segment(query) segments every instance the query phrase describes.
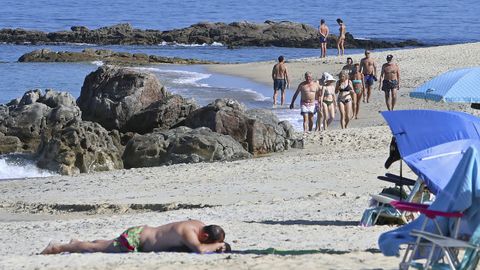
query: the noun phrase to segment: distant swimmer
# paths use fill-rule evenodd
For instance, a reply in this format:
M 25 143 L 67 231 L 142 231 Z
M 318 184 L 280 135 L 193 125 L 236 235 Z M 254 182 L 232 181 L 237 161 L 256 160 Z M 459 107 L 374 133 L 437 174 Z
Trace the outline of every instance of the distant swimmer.
M 319 29 L 318 29 L 320 37 L 321 51 L 321 58 L 325 58 L 327 54 L 327 40 L 329 33 L 329 29 L 327 25 L 326 24 L 324 19 L 321 19 Z
M 312 131 L 313 127 L 314 119 L 314 115 L 318 110 L 322 110 L 322 104 L 317 104 L 318 95 L 321 90 L 320 84 L 313 80 L 312 72 L 305 72 L 305 81 L 300 83 L 293 97 L 290 105 L 290 109 L 294 109 L 294 103 L 299 93 L 301 94 L 301 98 L 300 102 L 301 108 L 301 114 L 303 117 L 303 125 L 304 133 Z
M 398 65 L 392 61 L 394 56 L 390 54 L 386 56 L 387 63 L 383 64 L 379 84 L 379 90 L 385 91 L 385 102 L 388 110 L 390 111 L 394 109 L 396 103 L 397 97 L 397 92 L 400 87 L 400 71 Z
M 277 101 L 277 91 L 280 90 L 281 92 L 281 105 L 284 105 L 285 99 L 285 88 L 289 88 L 289 80 L 287 68 L 285 64 L 285 60 L 283 56 L 279 56 L 278 59 L 278 63 L 273 66 L 272 73 L 273 87 L 274 91 L 273 98 L 273 105 L 276 105 Z
M 113 253 L 146 252 L 179 251 L 188 252 L 203 253 L 214 252 L 221 253 L 230 251 L 230 245 L 224 242 L 225 234 L 224 230 L 219 226 L 215 225 L 206 225 L 202 222 L 197 220 L 189 220 L 185 221 L 175 222 L 156 227 L 152 227 L 144 225 L 132 227 L 126 230 L 116 238 L 109 240 L 102 240 L 86 241 L 72 240 L 67 244 L 55 244 L 51 243 L 40 253 L 45 255 L 50 254 L 58 254 L 63 252 L 76 253 L 90 253 L 94 252 Z
M 337 48 L 338 52 L 337 55 L 344 55 L 344 45 L 346 37 L 346 27 L 342 19 L 339 18 L 336 20 L 339 26 L 339 35 L 337 41 Z
M 371 90 L 375 81 L 377 80 L 377 69 L 375 61 L 371 56 L 371 52 L 369 50 L 365 50 L 365 57 L 361 59 L 360 66 L 360 71 L 364 76 L 364 80 L 366 88 L 365 90 L 364 88 L 363 98 L 363 102 L 369 102 L 371 94 Z

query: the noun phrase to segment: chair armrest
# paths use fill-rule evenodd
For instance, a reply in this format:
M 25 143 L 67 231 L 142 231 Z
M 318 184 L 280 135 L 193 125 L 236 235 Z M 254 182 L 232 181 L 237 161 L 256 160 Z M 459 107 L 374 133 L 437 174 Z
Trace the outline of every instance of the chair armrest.
M 435 218 L 439 216 L 450 218 L 459 218 L 463 217 L 463 213 L 459 212 L 448 212 L 433 210 L 427 209 L 431 205 L 415 203 L 400 201 L 392 201 L 390 204 L 397 209 L 404 211 L 415 212 L 419 212 L 426 215 L 427 217 L 431 219 Z
M 411 234 L 410 235 L 422 238 L 434 244 L 442 247 L 459 248 L 469 248 L 478 249 L 479 247 L 471 244 L 465 241 L 460 240 L 444 236 L 423 231 L 412 230 Z
M 391 179 L 393 179 L 398 180 L 403 182 L 403 185 L 407 185 L 411 186 L 415 185 L 416 182 L 417 181 L 412 179 L 401 176 L 403 177 L 401 177 L 397 175 L 389 173 L 386 173 L 385 176 Z

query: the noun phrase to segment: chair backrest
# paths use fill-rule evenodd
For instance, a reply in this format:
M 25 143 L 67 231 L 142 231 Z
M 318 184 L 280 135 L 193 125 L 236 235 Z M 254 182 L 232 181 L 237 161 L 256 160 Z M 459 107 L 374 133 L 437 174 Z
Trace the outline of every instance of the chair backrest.
M 465 254 L 460 265 L 459 269 L 466 270 L 474 270 L 478 264 L 480 257 L 480 226 L 479 224 L 470 239 L 469 243 L 477 247 L 476 249 L 472 248 L 469 248 L 465 250 Z

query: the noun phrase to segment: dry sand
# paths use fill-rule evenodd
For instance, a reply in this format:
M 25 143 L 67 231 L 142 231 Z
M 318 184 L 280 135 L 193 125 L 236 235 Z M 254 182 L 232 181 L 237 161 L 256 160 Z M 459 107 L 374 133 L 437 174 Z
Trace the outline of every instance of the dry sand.
M 170 269 L 210 269 L 214 268 L 253 269 L 294 269 L 396 269 L 400 258 L 384 257 L 378 251 L 377 240 L 380 233 L 390 230 L 390 226 L 361 227 L 357 225 L 371 193 L 377 193 L 389 184 L 376 180 L 376 176 L 384 174 L 383 164 L 387 156 L 390 133 L 377 112 L 384 109 L 383 97 L 376 91 L 371 103 L 364 105 L 362 118 L 353 122 L 353 128 L 342 130 L 336 129 L 309 135 L 306 139 L 305 149 L 295 149 L 255 159 L 232 162 L 179 165 L 115 171 L 69 177 L 65 176 L 0 182 L 0 269 Z M 226 239 L 237 252 L 233 254 L 205 255 L 173 253 L 105 254 L 65 254 L 49 256 L 34 255 L 52 240 L 65 242 L 72 238 L 87 240 L 115 237 L 127 227 L 142 224 L 157 225 L 190 218 L 223 225 L 227 233 Z M 480 62 L 480 43 L 397 51 L 393 52 L 402 70 L 402 86 L 399 108 L 448 108 L 444 105 L 408 98 L 407 91 L 442 72 L 455 67 L 472 66 Z M 336 72 L 343 66 L 343 59 L 332 57 L 326 60 L 310 59 L 295 60 L 288 63 L 293 82 L 298 83 L 306 69 L 319 74 L 324 71 Z M 217 70 L 267 83 L 273 62 L 212 67 Z M 266 248 L 274 248 L 293 253 L 301 251 L 306 255 L 263 255 Z M 454 105 L 449 108 L 470 111 L 465 105 Z M 390 52 L 374 53 L 380 59 Z M 398 166 L 394 165 L 390 171 L 398 173 Z M 354 61 L 362 56 L 354 55 Z

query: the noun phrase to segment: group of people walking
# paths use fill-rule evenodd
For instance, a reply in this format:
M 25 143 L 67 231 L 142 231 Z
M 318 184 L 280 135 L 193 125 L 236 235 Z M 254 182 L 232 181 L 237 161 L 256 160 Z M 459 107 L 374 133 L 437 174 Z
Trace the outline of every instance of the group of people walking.
M 369 50 L 365 50 L 365 57 L 361 59 L 359 63 L 355 63 L 351 57 L 347 57 L 347 63 L 342 69 L 338 75 L 338 80 L 328 72 L 324 72 L 319 80 L 314 80 L 312 72 L 306 72 L 304 81 L 300 83 L 293 97 L 290 105 L 290 109 L 294 109 L 294 103 L 300 93 L 300 108 L 303 119 L 303 126 L 304 132 L 312 131 L 315 122 L 314 115 L 317 114 L 315 131 L 326 130 L 334 120 L 337 107 L 340 114 L 340 122 L 341 128 L 347 128 L 351 120 L 358 119 L 360 111 L 361 103 L 369 103 L 371 95 L 375 82 L 379 80 L 378 89 L 383 91 L 385 95 L 385 102 L 388 110 L 393 110 L 395 106 L 397 97 L 397 92 L 400 86 L 400 71 L 398 65 L 393 62 L 393 55 L 389 54 L 386 58 L 386 63 L 382 65 L 380 77 L 381 78 L 377 79 L 377 66 Z M 282 92 L 281 104 L 283 105 L 285 101 L 285 87 L 289 85 L 290 81 L 284 57 L 280 56 L 272 71 L 272 77 L 274 84 L 274 105 L 276 104 L 277 94 L 277 90 Z

